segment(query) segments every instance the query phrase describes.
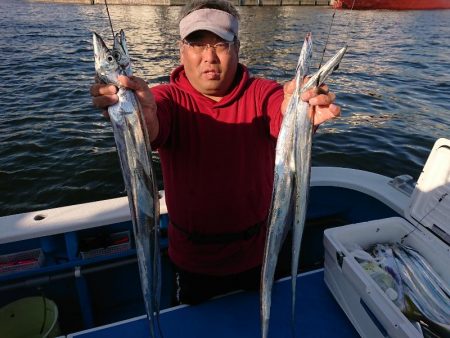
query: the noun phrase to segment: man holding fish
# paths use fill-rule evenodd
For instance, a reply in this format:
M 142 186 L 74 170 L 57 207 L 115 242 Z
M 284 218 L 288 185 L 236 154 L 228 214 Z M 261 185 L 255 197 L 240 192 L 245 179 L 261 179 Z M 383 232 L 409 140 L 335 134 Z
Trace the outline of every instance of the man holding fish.
M 271 80 L 252 77 L 245 66 L 239 63 L 239 15 L 235 7 L 226 0 L 195 0 L 188 3 L 180 12 L 180 53 L 181 65 L 172 72 L 169 84 L 158 85 L 149 89 L 145 81 L 137 77 L 119 77 L 123 86 L 134 90 L 139 101 L 153 150 L 158 150 L 161 160 L 167 206 L 170 218 L 169 233 L 169 255 L 177 271 L 178 302 L 194 304 L 235 289 L 257 289 L 259 285 L 274 175 L 275 147 L 283 116 L 295 87 L 295 81 L 288 82 L 284 87 Z M 335 96 L 324 86 L 304 92 L 301 99 L 308 102 L 315 115 L 314 127 L 339 115 L 341 109 L 333 104 Z M 104 110 L 118 100 L 117 89 L 114 85 L 95 84 L 90 88 L 94 106 Z

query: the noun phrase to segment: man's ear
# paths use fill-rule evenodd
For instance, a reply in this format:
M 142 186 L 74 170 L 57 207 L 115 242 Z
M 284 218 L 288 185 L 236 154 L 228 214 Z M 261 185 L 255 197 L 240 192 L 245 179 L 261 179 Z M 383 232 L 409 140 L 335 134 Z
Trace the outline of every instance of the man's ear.
M 240 45 L 240 41 L 238 38 L 235 43 L 236 49 L 237 54 L 239 55 Z
M 182 41 L 179 41 L 179 50 L 180 64 L 183 65 L 183 51 L 184 45 Z

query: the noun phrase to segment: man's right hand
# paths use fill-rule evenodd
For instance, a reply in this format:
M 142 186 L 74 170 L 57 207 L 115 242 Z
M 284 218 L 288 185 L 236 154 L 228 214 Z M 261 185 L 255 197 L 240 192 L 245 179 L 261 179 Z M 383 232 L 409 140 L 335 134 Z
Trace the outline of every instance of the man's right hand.
M 94 83 L 90 88 L 90 93 L 92 97 L 92 102 L 94 107 L 101 109 L 106 118 L 109 118 L 107 108 L 111 105 L 115 104 L 118 100 L 117 91 L 118 91 L 117 87 L 111 84 L 104 84 Z
M 122 86 L 133 90 L 140 105 L 141 113 L 146 123 L 150 139 L 150 142 L 154 140 L 158 134 L 159 130 L 159 122 L 156 113 L 157 106 L 154 97 L 145 81 L 141 78 L 133 76 L 128 77 L 126 76 L 119 76 L 118 79 L 121 85 Z M 111 84 L 108 85 L 95 83 L 91 86 L 90 91 L 94 107 L 101 109 L 105 117 L 109 118 L 107 110 L 108 107 L 118 102 L 117 87 Z

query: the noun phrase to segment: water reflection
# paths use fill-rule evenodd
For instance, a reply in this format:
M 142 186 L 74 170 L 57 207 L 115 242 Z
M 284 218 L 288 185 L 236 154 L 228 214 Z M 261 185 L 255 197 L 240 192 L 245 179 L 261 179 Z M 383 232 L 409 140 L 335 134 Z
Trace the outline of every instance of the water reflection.
M 49 4 L 3 0 L 0 4 L 2 38 L 0 42 L 2 53 L 0 76 L 2 85 L 0 125 L 0 211 L 2 215 L 120 196 L 125 194 L 110 124 L 92 107 L 88 89 L 94 78 L 94 68 L 91 32 L 95 31 L 105 37 L 112 37 L 104 6 Z M 391 176 L 407 173 L 417 177 L 434 140 L 439 137 L 447 137 L 450 120 L 450 25 L 450 11 L 408 11 L 402 12 L 380 11 L 338 11 L 334 20 L 326 53 L 326 59 L 347 42 L 349 50 L 339 70 L 329 81 L 343 108 L 342 117 L 321 127 L 314 140 L 313 151 L 313 165 L 351 166 Z M 312 31 L 314 40 L 314 67 L 318 65 L 334 11 L 323 7 L 265 7 L 241 7 L 241 59 L 255 76 L 269 77 L 282 83 L 289 80 L 294 74 L 301 43 L 307 31 Z M 110 5 L 110 12 L 115 30 L 125 29 L 136 75 L 145 78 L 151 85 L 168 81 L 170 72 L 179 62 L 177 18 L 181 7 L 153 6 L 128 6 Z

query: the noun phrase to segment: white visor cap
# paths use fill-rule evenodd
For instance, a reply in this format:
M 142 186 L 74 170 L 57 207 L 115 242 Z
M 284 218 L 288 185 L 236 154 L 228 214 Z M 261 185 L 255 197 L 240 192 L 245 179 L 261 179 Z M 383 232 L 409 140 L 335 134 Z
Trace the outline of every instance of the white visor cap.
M 227 12 L 215 9 L 203 8 L 192 12 L 182 19 L 179 26 L 181 39 L 185 39 L 190 34 L 195 31 L 204 30 L 209 31 L 217 35 L 227 41 L 233 41 L 236 36 L 237 38 L 239 25 L 237 18 Z

